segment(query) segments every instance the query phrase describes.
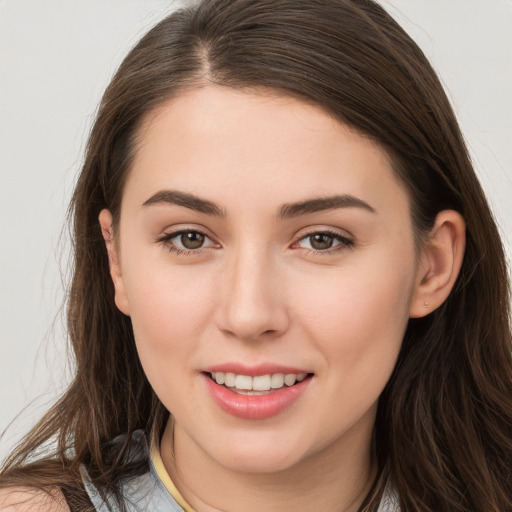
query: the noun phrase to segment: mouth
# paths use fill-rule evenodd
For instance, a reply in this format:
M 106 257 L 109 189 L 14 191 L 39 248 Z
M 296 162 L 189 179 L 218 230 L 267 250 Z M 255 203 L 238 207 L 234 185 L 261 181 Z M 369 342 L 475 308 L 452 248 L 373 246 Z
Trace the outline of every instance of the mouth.
M 276 392 L 285 388 L 290 388 L 314 375 L 310 373 L 277 373 L 253 376 L 228 372 L 218 372 L 207 372 L 206 375 L 214 382 L 220 386 L 222 386 L 230 391 L 241 395 L 254 396 L 266 395 Z
M 201 373 L 208 394 L 220 409 L 232 416 L 246 420 L 263 420 L 279 415 L 296 404 L 311 386 L 315 374 L 306 372 L 291 373 L 291 368 L 285 373 L 278 372 L 281 368 L 274 369 L 274 374 L 269 367 L 267 374 L 262 368 L 250 370 L 251 376 L 248 371 L 237 373 L 212 368 Z M 226 370 L 233 368 L 220 368 Z

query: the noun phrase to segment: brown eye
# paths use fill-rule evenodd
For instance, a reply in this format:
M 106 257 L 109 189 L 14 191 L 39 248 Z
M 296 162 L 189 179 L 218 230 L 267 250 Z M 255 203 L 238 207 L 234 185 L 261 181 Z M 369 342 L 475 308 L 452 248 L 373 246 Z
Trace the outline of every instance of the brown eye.
M 317 233 L 309 236 L 310 242 L 311 247 L 316 250 L 324 250 L 329 249 L 334 245 L 335 239 L 333 236 L 326 233 Z
M 213 241 L 208 235 L 200 231 L 192 229 L 183 229 L 166 234 L 155 241 L 161 244 L 171 252 L 181 256 L 192 256 L 201 253 L 202 249 L 219 248 L 220 246 Z
M 197 249 L 202 247 L 205 241 L 205 236 L 201 233 L 193 231 L 188 231 L 190 232 L 185 232 L 180 235 L 179 239 L 182 246 L 186 249 L 192 250 Z
M 355 244 L 352 240 L 340 234 L 327 231 L 320 231 L 311 233 L 304 236 L 298 241 L 296 245 L 301 248 L 310 250 L 311 251 L 315 251 L 319 254 L 323 253 L 330 254 L 335 251 L 340 251 L 347 247 L 351 247 Z

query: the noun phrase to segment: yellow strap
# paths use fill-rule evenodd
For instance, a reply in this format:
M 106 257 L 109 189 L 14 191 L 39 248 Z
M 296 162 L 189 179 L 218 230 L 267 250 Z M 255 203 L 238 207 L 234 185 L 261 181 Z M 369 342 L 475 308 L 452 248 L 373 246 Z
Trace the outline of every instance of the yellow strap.
M 151 442 L 151 451 L 150 449 L 152 463 L 156 471 L 157 475 L 167 490 L 179 505 L 183 508 L 185 512 L 195 512 L 193 508 L 187 503 L 175 485 L 166 469 L 161 456 L 158 442 Z

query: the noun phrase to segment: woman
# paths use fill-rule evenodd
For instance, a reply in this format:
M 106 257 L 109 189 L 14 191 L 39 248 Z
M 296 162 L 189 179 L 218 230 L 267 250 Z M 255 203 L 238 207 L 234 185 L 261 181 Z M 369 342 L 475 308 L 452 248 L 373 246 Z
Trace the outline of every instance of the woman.
M 175 13 L 152 29 L 128 55 L 104 95 L 72 202 L 75 243 L 75 271 L 69 300 L 68 325 L 77 363 L 75 381 L 6 463 L 0 478 L 5 503 L 23 510 L 312 510 L 511 511 L 511 359 L 507 273 L 500 238 L 442 87 L 420 50 L 380 6 L 368 1 L 280 1 L 213 0 Z M 57 439 L 54 450 L 40 454 L 44 442 Z

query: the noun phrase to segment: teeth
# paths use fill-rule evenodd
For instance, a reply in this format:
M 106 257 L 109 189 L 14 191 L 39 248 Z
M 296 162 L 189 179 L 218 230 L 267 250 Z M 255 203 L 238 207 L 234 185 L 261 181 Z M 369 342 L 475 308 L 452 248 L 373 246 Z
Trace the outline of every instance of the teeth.
M 278 389 L 283 387 L 284 383 L 284 374 L 278 373 L 280 374 L 275 374 L 271 376 L 271 388 L 274 389 Z
M 233 373 L 227 373 L 225 374 L 224 375 L 224 384 L 228 387 L 235 387 L 235 374 Z M 219 373 L 221 372 L 217 372 L 217 376 Z
M 288 386 L 292 386 L 296 381 L 296 377 L 298 377 L 294 374 L 286 374 L 284 378 L 284 383 Z
M 252 378 L 252 389 L 256 391 L 266 391 L 271 389 L 271 379 L 270 375 L 265 375 L 263 376 L 256 376 Z
M 210 374 L 215 383 L 228 387 L 246 391 L 268 391 L 271 389 L 279 389 L 285 386 L 292 386 L 297 382 L 301 382 L 307 377 L 307 373 L 291 374 L 285 374 L 279 373 L 270 375 L 254 376 L 240 375 L 232 373 L 214 372 Z
M 250 376 L 242 375 L 236 375 L 235 380 L 235 385 L 234 387 L 241 390 L 252 390 L 252 380 L 253 380 Z

